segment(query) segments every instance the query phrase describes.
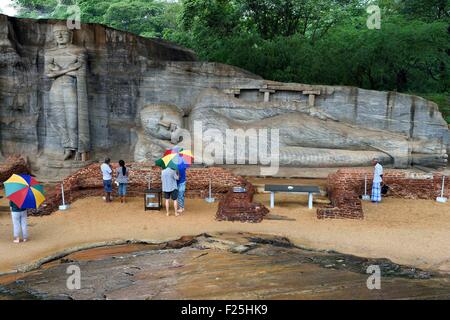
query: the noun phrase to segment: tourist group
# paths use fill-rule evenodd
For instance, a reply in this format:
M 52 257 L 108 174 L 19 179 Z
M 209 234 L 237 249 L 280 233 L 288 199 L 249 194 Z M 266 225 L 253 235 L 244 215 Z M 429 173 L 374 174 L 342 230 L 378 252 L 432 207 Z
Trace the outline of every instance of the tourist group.
M 10 201 L 10 207 L 13 225 L 13 229 L 14 243 L 20 243 L 20 232 L 24 243 L 28 241 L 27 218 L 27 209 L 36 209 L 45 201 L 43 186 L 32 177 L 28 175 L 20 175 L 14 174 L 4 183 L 6 195 Z M 185 195 L 187 178 L 186 171 L 192 165 L 193 159 L 192 152 L 176 147 L 172 149 L 167 150 L 163 157 L 155 163 L 163 169 L 161 173 L 162 191 L 164 195 L 166 212 L 167 216 L 170 216 L 170 201 L 173 201 L 174 212 L 175 216 L 180 216 L 185 210 Z M 118 193 L 121 203 L 126 203 L 127 187 L 129 182 L 130 170 L 126 166 L 125 161 L 121 160 L 118 162 L 118 166 L 115 171 L 111 165 L 111 161 L 108 157 L 100 167 L 105 195 L 104 200 L 108 203 L 112 203 L 113 182 L 118 186 Z M 383 184 L 383 167 L 378 159 L 373 159 L 374 173 L 371 197 L 372 203 L 380 203 L 382 199 L 383 189 L 387 187 Z
M 20 243 L 20 235 L 21 233 L 23 242 L 28 242 L 27 213 L 28 209 L 38 209 L 45 200 L 43 186 L 33 177 L 29 175 L 19 174 L 13 174 L 4 184 L 6 197 L 10 200 L 9 204 L 12 218 L 14 243 Z M 180 216 L 185 210 L 185 196 L 187 177 L 186 171 L 193 164 L 193 156 L 191 152 L 179 147 L 175 147 L 166 151 L 162 158 L 156 161 L 156 165 L 162 168 L 161 176 L 162 188 L 165 199 L 165 205 L 167 216 L 170 216 L 170 201 L 173 201 L 174 212 L 175 216 Z M 121 203 L 126 203 L 127 187 L 129 182 L 130 170 L 126 165 L 124 160 L 119 160 L 117 169 L 113 169 L 110 158 L 107 158 L 100 167 L 103 180 L 103 185 L 105 193 L 104 200 L 108 203 L 112 203 L 113 182 L 118 186 L 118 194 Z

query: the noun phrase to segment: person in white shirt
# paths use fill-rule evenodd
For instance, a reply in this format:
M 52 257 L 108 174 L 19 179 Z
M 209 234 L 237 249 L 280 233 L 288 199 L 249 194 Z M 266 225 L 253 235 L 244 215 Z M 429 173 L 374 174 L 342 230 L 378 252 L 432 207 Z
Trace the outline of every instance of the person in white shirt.
M 381 185 L 383 181 L 383 168 L 378 159 L 374 159 L 373 158 L 372 163 L 374 167 L 374 173 L 373 184 L 372 189 L 371 200 L 373 203 L 377 203 L 381 202 L 382 198 L 381 193 Z
M 112 202 L 111 194 L 112 192 L 112 175 L 113 171 L 110 164 L 111 160 L 108 158 L 106 158 L 104 163 L 101 166 L 101 170 L 103 177 L 103 182 L 106 202 Z

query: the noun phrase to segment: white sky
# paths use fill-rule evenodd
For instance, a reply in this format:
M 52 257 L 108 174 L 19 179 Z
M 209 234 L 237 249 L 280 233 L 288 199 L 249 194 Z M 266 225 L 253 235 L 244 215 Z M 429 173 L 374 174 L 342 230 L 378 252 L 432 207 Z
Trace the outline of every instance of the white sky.
M 16 9 L 12 5 L 14 1 L 12 0 L 0 0 L 0 12 L 7 15 L 12 16 L 13 16 L 17 13 Z

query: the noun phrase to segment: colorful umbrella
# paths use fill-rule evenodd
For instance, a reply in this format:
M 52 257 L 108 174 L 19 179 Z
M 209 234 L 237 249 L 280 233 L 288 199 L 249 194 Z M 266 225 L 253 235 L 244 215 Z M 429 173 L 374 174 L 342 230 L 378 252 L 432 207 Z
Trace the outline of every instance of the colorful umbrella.
M 165 152 L 163 157 L 164 157 L 170 154 L 176 154 L 182 152 L 184 152 L 184 149 L 180 147 L 174 147 L 174 148 L 166 150 L 166 152 Z
M 190 167 L 192 165 L 194 158 L 191 151 L 187 150 L 177 147 L 167 150 L 162 158 L 156 161 L 156 165 L 161 167 L 164 169 L 169 167 L 175 170 L 185 169 Z
M 4 182 L 4 185 L 6 197 L 10 200 L 20 208 L 25 209 L 36 209 L 43 203 L 45 199 L 44 194 L 44 190 L 43 186 L 32 177 L 28 175 L 21 175 L 13 174 L 8 180 Z

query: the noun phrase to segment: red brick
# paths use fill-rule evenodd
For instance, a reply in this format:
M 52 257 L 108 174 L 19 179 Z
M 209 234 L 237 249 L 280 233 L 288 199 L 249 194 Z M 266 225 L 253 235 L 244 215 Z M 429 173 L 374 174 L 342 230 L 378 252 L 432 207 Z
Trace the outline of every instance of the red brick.
M 217 216 L 219 220 L 251 222 L 260 222 L 268 211 L 264 206 L 252 202 L 255 191 L 253 186 L 243 178 L 235 175 L 223 168 L 190 168 L 187 172 L 187 180 L 186 197 L 191 198 L 207 198 L 209 191 L 209 183 L 211 178 L 211 188 L 213 197 L 221 199 Z M 69 204 L 81 198 L 103 195 L 103 185 L 102 176 L 100 170 L 100 164 L 91 164 L 63 180 L 66 200 Z M 148 187 L 148 178 L 150 173 L 152 178 L 151 188 L 161 188 L 161 169 L 157 167 L 152 167 L 150 164 L 132 163 L 128 165 L 130 172 L 128 190 L 129 196 L 142 196 Z M 46 194 L 46 200 L 41 208 L 37 210 L 33 210 L 29 213 L 36 215 L 47 215 L 55 212 L 62 201 L 60 185 Z M 231 192 L 232 188 L 237 186 L 246 187 L 248 191 L 244 194 L 236 194 Z M 116 188 L 114 184 L 113 189 L 114 193 Z
M 4 162 L 0 163 L 0 183 L 2 183 L 6 181 L 13 174 L 30 174 L 30 170 L 27 162 L 26 159 L 20 156 L 12 156 L 7 158 Z
M 342 169 L 333 174 L 329 174 L 327 185 L 328 194 L 333 206 L 321 208 L 317 209 L 317 216 L 319 219 L 336 218 L 345 218 L 362 219 L 364 216 L 361 201 L 359 198 L 364 192 L 364 178 L 367 174 L 368 182 L 368 193 L 370 194 L 373 173 L 363 169 Z M 426 174 L 413 176 L 403 171 L 398 171 L 386 170 L 384 174 L 384 181 L 391 189 L 386 197 L 404 198 L 407 199 L 427 199 L 432 200 L 439 196 L 441 191 L 442 175 L 438 174 L 431 176 Z M 444 194 L 448 197 L 450 196 L 450 182 L 447 177 L 447 182 Z

